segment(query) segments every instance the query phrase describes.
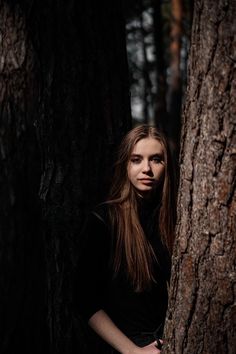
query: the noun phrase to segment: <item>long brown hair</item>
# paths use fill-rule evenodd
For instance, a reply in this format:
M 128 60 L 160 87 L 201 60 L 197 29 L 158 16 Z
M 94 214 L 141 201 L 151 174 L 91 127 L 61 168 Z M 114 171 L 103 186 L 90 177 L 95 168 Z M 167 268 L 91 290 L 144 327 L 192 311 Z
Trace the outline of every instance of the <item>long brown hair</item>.
M 127 274 L 137 292 L 148 288 L 153 280 L 152 267 L 155 256 L 152 247 L 146 238 L 138 217 L 138 194 L 128 178 L 127 169 L 131 154 L 135 146 L 139 140 L 150 137 L 159 141 L 162 145 L 164 153 L 164 159 L 165 169 L 164 178 L 160 195 L 160 206 L 159 210 L 156 214 L 156 220 L 162 241 L 171 255 L 172 251 L 174 238 L 175 212 L 175 195 L 172 166 L 168 145 L 165 136 L 154 127 L 144 124 L 134 128 L 123 138 L 118 151 L 118 158 L 115 167 L 114 175 L 108 200 L 109 210 L 111 221 L 113 228 L 113 233 L 116 237 L 115 242 L 115 250 L 113 262 L 114 274 L 118 274 L 122 262 L 125 262 Z

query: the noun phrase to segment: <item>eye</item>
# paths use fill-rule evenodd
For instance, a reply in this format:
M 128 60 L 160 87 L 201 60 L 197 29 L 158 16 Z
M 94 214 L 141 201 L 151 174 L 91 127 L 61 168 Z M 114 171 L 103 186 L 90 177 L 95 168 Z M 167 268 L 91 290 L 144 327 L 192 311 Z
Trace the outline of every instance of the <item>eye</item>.
M 156 155 L 152 157 L 151 161 L 153 161 L 155 163 L 161 163 L 163 161 L 161 156 Z
M 135 164 L 139 164 L 141 162 L 141 158 L 139 157 L 131 157 L 130 161 Z

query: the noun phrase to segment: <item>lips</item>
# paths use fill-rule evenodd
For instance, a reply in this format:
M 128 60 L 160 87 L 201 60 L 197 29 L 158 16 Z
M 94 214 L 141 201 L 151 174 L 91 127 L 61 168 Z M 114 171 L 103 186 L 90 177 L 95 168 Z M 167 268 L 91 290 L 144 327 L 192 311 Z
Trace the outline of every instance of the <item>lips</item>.
M 154 181 L 154 179 L 152 178 L 139 178 L 139 180 L 144 181 Z
M 143 179 L 139 179 L 140 182 L 145 183 L 154 183 L 154 179 L 150 179 L 144 178 Z

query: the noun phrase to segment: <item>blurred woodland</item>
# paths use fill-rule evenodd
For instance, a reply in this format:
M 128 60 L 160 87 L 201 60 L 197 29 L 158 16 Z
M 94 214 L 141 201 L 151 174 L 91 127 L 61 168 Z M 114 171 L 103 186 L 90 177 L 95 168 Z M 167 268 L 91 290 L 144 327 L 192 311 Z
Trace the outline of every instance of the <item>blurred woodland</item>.
M 127 51 L 129 66 L 132 117 L 135 125 L 142 122 L 156 125 L 163 130 L 178 149 L 181 123 L 181 109 L 187 82 L 187 61 L 190 42 L 192 18 L 193 12 L 193 1 L 159 1 L 140 0 L 126 2 L 126 13 Z
M 234 353 L 235 313 L 232 309 L 235 298 L 235 275 L 232 264 L 235 251 L 235 96 L 235 24 L 236 8 L 234 0 L 167 0 L 87 1 L 23 0 L 0 0 L 0 270 L 0 354 L 14 354 L 19 351 L 29 354 L 90 354 L 86 326 L 75 316 L 73 306 L 73 275 L 80 243 L 79 236 L 87 211 L 105 198 L 112 174 L 116 149 L 123 135 L 133 126 L 143 122 L 156 125 L 165 132 L 170 142 L 175 162 L 179 162 L 180 172 L 179 215 L 177 229 L 177 238 L 173 266 L 174 273 L 170 296 L 170 305 L 165 332 L 170 344 L 162 353 L 189 353 Z

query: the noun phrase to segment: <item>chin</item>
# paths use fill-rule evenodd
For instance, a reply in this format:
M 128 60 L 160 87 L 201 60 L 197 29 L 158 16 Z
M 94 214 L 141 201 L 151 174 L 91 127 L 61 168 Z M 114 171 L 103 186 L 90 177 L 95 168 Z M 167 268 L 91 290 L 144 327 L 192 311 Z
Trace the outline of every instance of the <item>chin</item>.
M 144 196 L 146 195 L 150 195 L 152 193 L 153 189 L 151 188 L 147 189 L 138 189 L 138 192 Z

